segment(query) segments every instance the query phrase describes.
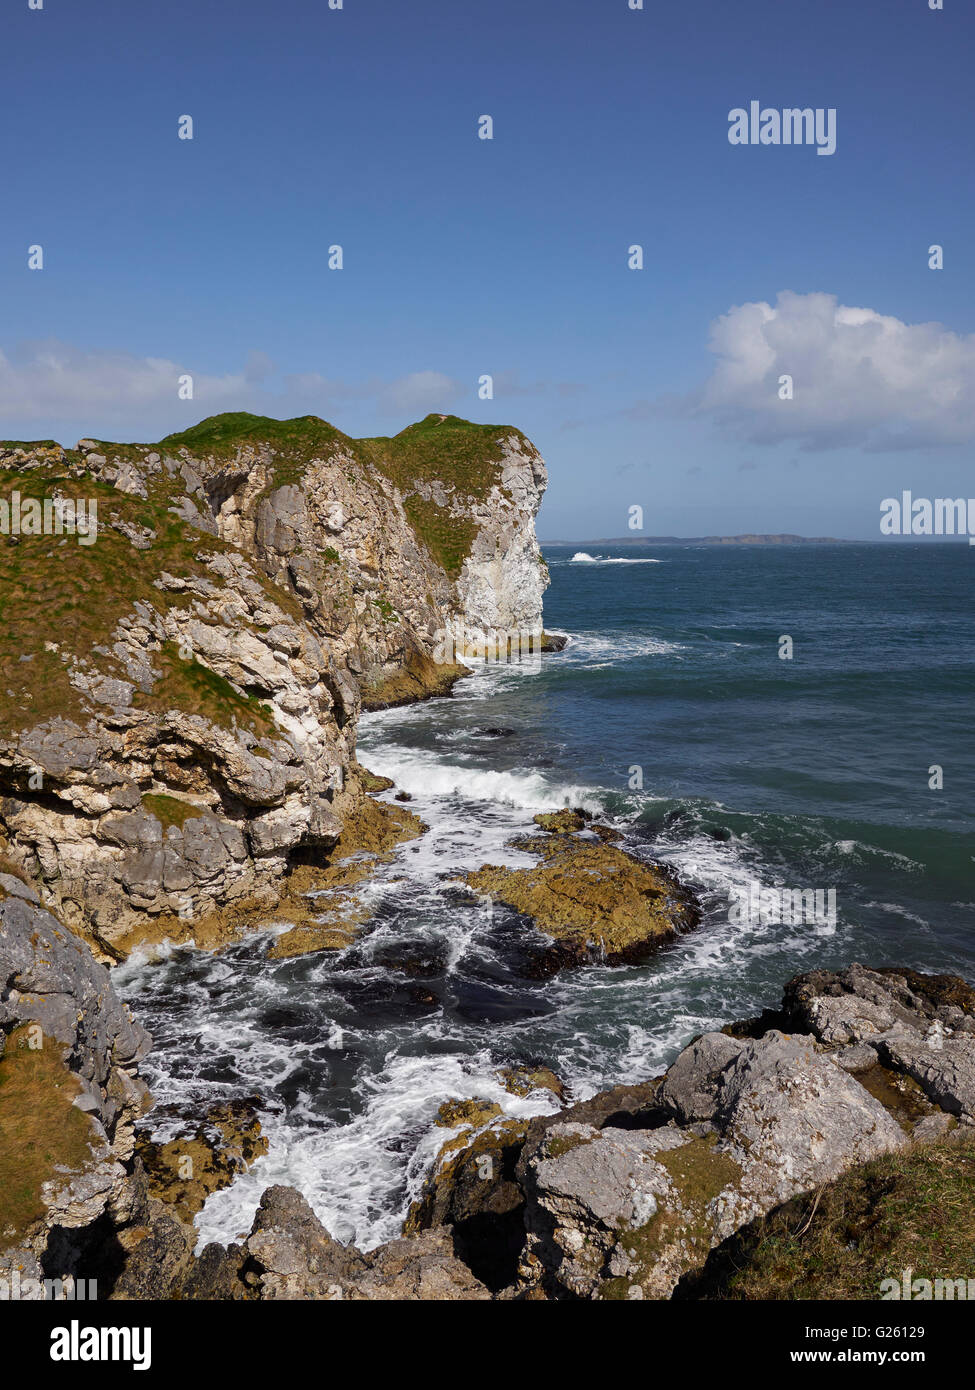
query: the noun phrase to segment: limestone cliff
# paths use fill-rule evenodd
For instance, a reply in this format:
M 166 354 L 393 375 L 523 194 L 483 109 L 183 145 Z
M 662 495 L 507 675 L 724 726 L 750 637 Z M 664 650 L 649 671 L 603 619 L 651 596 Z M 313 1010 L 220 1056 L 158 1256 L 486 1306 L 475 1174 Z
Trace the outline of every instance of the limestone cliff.
M 246 415 L 217 416 L 155 445 L 120 445 L 84 440 L 72 451 L 50 442 L 0 446 L 0 493 L 26 517 L 30 499 L 51 524 L 0 537 L 0 852 L 34 884 L 41 899 L 106 956 L 120 957 L 141 937 L 201 924 L 232 905 L 269 906 L 293 863 L 326 856 L 364 796 L 354 758 L 359 710 L 445 692 L 465 669 L 451 658 L 473 651 L 496 631 L 540 634 L 544 571 L 533 522 L 547 478 L 541 457 L 519 431 L 434 415 L 391 438 L 354 440 L 314 416 L 283 422 Z M 80 536 L 69 503 L 97 505 L 97 531 Z

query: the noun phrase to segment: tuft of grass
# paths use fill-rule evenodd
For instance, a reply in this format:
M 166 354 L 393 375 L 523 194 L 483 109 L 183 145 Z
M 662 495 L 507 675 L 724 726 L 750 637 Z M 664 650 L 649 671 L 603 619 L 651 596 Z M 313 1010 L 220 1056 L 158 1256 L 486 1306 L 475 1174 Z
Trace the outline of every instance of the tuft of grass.
M 398 622 L 395 610 L 390 602 L 386 598 L 373 600 L 373 604 L 378 610 L 384 621 L 388 623 L 394 623 Z
M 57 1177 L 59 1168 L 75 1170 L 83 1167 L 93 1155 L 90 1146 L 92 1128 L 86 1115 L 73 1104 L 81 1085 L 62 1060 L 59 1045 L 45 1035 L 42 1048 L 30 1048 L 30 1028 L 26 1024 L 9 1034 L 0 1063 L 0 1236 L 4 1245 L 15 1242 L 47 1211 L 41 1195 L 42 1184 Z
M 416 494 L 405 498 L 404 508 L 412 529 L 436 561 L 450 577 L 455 579 L 459 576 L 464 562 L 469 555 L 477 532 L 477 525 L 467 518 L 455 517 L 432 501 Z
M 148 693 L 137 691 L 132 699 L 135 707 L 163 713 L 173 710 L 202 716 L 218 727 L 229 729 L 239 725 L 258 735 L 276 734 L 277 730 L 273 716 L 268 708 L 252 695 L 240 694 L 229 681 L 195 659 L 183 660 L 175 643 L 166 642 L 152 658 L 154 666 L 162 669 L 162 674 Z
M 703 1270 L 682 1279 L 677 1297 L 693 1299 L 765 1300 L 874 1300 L 881 1297 L 881 1282 L 912 1268 L 914 1278 L 975 1278 L 975 1139 L 950 1136 L 935 1143 L 917 1145 L 856 1167 L 815 1191 L 792 1199 L 736 1233 L 712 1252 Z

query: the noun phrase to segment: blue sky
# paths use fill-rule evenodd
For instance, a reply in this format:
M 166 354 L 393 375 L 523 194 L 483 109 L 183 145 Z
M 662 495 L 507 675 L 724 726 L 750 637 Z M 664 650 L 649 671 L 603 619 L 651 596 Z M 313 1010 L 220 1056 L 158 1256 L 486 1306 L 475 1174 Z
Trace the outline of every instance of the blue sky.
M 153 439 L 223 408 L 323 416 L 351 434 L 391 434 L 433 409 L 520 426 L 543 450 L 552 478 L 539 529 L 544 538 L 624 535 L 630 505 L 642 504 L 647 534 L 782 531 L 876 538 L 881 498 L 909 487 L 919 496 L 970 494 L 974 414 L 972 12 L 958 0 L 933 13 L 925 0 L 702 0 L 631 11 L 626 0 L 346 0 L 338 12 L 321 0 L 171 0 L 159 7 L 114 0 L 45 0 L 41 12 L 15 0 L 0 20 L 7 59 L 3 95 L 4 216 L 0 222 L 0 436 Z M 728 144 L 728 112 L 754 99 L 766 107 L 835 107 L 837 150 Z M 794 375 L 794 401 L 778 401 L 779 372 Z M 180 373 L 194 375 L 195 400 L 176 398 Z M 945 269 L 928 269 L 928 245 L 944 245 Z M 643 245 L 645 269 L 627 269 L 627 247 Z M 494 141 L 477 139 L 477 118 L 494 117 Z M 30 245 L 44 246 L 44 270 L 26 268 Z M 494 376 L 494 400 L 477 399 L 480 375 Z M 330 244 L 343 245 L 344 269 L 327 269 Z M 181 115 L 194 117 L 194 140 L 176 138 Z

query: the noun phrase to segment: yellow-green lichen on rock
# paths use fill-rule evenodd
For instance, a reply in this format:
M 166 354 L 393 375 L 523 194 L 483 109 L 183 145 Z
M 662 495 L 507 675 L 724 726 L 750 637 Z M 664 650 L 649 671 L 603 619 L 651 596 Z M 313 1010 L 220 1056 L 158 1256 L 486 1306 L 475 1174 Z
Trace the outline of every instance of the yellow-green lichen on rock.
M 468 886 L 532 918 L 536 926 L 554 940 L 549 955 L 554 964 L 571 965 L 598 959 L 611 964 L 634 960 L 697 923 L 698 915 L 692 898 L 666 868 L 640 860 L 615 846 L 563 833 L 517 841 L 515 846 L 539 856 L 537 866 L 520 869 L 488 865 L 464 878 Z

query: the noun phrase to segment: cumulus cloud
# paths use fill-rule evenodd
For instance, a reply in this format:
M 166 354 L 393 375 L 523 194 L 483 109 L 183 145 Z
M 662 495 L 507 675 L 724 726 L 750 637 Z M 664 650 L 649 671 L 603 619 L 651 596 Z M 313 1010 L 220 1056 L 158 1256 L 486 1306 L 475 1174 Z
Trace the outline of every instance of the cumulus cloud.
M 910 325 L 874 310 L 841 305 L 833 294 L 782 292 L 773 306 L 765 302 L 737 305 L 711 325 L 710 348 L 718 360 L 696 406 L 716 419 L 729 434 L 756 444 L 796 439 L 805 450 L 852 446 L 874 451 L 971 442 L 975 437 L 975 335 L 959 335 L 936 323 Z M 794 399 L 779 399 L 779 378 L 786 375 L 793 377 Z
M 375 377 L 359 382 L 344 382 L 313 373 L 277 376 L 274 364 L 263 352 L 251 352 L 239 371 L 217 374 L 194 371 L 192 366 L 165 358 L 83 349 L 55 340 L 22 344 L 8 355 L 0 350 L 0 433 L 7 437 L 56 436 L 67 423 L 97 437 L 153 438 L 222 411 L 241 410 L 274 415 L 320 414 L 349 401 L 367 402 L 378 415 L 417 417 L 455 403 L 472 389 L 437 371 L 420 371 L 392 380 Z M 193 400 L 178 400 L 179 378 L 192 375 Z

